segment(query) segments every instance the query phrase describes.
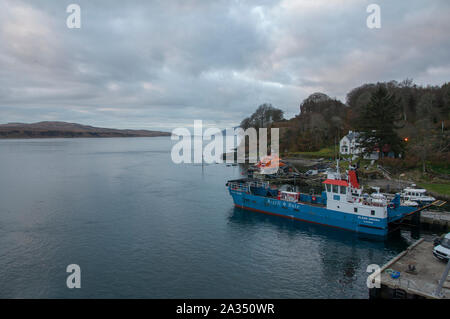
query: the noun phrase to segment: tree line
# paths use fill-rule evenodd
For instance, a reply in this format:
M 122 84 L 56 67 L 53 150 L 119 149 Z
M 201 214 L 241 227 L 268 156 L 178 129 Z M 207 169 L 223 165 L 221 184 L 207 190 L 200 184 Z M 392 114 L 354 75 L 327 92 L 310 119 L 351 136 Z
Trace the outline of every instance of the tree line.
M 262 104 L 252 115 L 241 122 L 241 127 L 245 128 L 252 127 L 279 127 L 281 131 L 280 138 L 280 149 L 285 152 L 308 151 L 317 151 L 325 147 L 329 147 L 334 145 L 351 130 L 360 132 L 360 142 L 367 153 L 378 151 L 382 157 L 389 155 L 399 158 L 420 162 L 424 171 L 426 162 L 432 160 L 444 163 L 450 163 L 450 144 L 448 130 L 450 123 L 450 83 L 446 83 L 441 86 L 418 86 L 409 79 L 400 82 L 394 81 L 365 84 L 353 89 L 347 94 L 345 103 L 331 98 L 323 93 L 314 93 L 300 103 L 300 114 L 289 120 L 283 120 L 283 112 L 270 104 Z

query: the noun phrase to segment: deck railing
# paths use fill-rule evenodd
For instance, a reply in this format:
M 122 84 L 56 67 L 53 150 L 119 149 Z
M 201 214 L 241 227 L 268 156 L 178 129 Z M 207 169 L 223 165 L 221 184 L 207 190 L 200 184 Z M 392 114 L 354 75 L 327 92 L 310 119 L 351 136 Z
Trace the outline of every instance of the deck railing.
M 230 185 L 230 189 L 233 190 L 244 192 L 247 192 L 249 187 L 247 183 L 243 183 L 233 182 L 228 185 Z
M 269 188 L 269 184 L 264 182 L 254 181 L 250 182 L 247 184 L 251 187 L 262 188 Z

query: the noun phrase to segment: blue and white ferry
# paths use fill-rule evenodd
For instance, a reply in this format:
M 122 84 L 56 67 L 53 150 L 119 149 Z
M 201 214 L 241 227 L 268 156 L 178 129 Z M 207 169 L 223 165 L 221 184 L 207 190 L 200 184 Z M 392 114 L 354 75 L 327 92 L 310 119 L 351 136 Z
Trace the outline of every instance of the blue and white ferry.
M 320 195 L 314 195 L 295 192 L 283 191 L 269 181 L 254 179 L 245 179 L 231 180 L 226 183 L 236 207 L 252 211 L 289 218 L 296 220 L 334 227 L 366 234 L 385 236 L 405 217 L 420 211 L 425 207 L 402 200 L 400 194 L 391 197 L 377 192 L 370 195 L 363 192 L 363 187 L 359 184 L 355 169 L 349 169 L 345 175 L 338 172 L 327 172 L 327 179 L 323 182 L 324 190 Z

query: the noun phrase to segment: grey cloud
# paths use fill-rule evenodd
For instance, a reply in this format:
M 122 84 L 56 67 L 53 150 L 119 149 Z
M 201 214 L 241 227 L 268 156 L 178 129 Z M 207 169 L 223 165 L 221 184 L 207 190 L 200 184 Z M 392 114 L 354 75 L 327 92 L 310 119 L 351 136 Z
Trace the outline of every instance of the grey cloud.
M 0 122 L 16 121 L 63 120 L 103 126 L 170 129 L 176 126 L 192 124 L 195 118 L 224 127 L 235 125 L 262 103 L 269 102 L 293 115 L 298 112 L 298 104 L 309 94 L 319 90 L 343 100 L 350 89 L 367 82 L 413 78 L 423 84 L 441 84 L 450 77 L 448 58 L 450 46 L 448 38 L 450 6 L 447 1 L 378 1 L 382 11 L 382 29 L 370 30 L 365 26 L 367 1 L 284 0 L 276 1 L 188 1 L 20 1 L 0 0 Z M 66 28 L 66 5 L 77 2 L 82 8 L 82 28 L 76 31 Z

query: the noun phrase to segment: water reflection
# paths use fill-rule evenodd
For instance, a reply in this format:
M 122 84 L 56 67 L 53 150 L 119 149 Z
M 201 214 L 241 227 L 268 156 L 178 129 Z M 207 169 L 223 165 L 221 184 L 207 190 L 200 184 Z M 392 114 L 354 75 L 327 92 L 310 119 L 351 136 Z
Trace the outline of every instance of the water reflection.
M 265 233 L 277 231 L 281 246 L 286 239 L 282 236 L 287 235 L 290 239 L 291 244 L 297 246 L 296 253 L 303 257 L 305 264 L 314 264 L 313 274 L 307 273 L 306 276 L 319 276 L 321 287 L 317 288 L 322 290 L 322 295 L 331 298 L 338 296 L 345 298 L 360 297 L 366 293 L 367 266 L 371 264 L 377 264 L 381 266 L 391 258 L 408 247 L 409 243 L 407 239 L 399 235 L 387 238 L 373 237 L 330 227 L 292 220 L 264 214 L 247 211 L 239 208 L 234 208 L 229 211 L 228 219 L 230 226 L 246 232 L 251 236 L 266 229 Z M 289 254 L 290 252 L 277 251 L 277 254 Z M 305 276 L 304 271 L 300 275 Z M 259 238 L 257 235 L 252 237 Z
M 264 223 L 269 223 L 275 227 L 284 230 L 288 230 L 293 233 L 298 232 L 304 234 L 326 237 L 330 240 L 337 240 L 347 242 L 352 242 L 356 240 L 371 242 L 383 243 L 384 246 L 403 244 L 407 244 L 407 241 L 401 236 L 390 236 L 386 238 L 378 236 L 373 236 L 369 234 L 362 234 L 354 232 L 338 229 L 331 227 L 279 217 L 261 213 L 257 213 L 234 207 L 230 210 L 228 219 L 232 222 L 243 225 L 256 226 L 257 224 Z

